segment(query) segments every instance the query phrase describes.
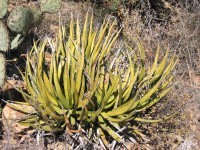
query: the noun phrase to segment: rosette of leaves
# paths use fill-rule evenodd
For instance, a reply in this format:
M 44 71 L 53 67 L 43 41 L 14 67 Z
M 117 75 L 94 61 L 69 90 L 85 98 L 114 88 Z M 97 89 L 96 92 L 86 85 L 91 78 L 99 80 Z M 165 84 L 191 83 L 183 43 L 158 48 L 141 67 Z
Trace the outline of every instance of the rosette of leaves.
M 138 117 L 138 114 L 150 108 L 157 103 L 172 89 L 171 81 L 174 75 L 170 73 L 175 66 L 177 59 L 175 55 L 168 61 L 168 50 L 160 63 L 158 61 L 159 50 L 157 51 L 154 62 L 151 67 L 147 68 L 145 64 L 145 51 L 141 44 L 137 39 L 135 40 L 139 51 L 138 55 L 130 56 L 129 53 L 133 50 L 126 44 L 127 52 L 126 54 L 128 65 L 122 69 L 115 59 L 109 64 L 110 53 L 121 30 L 114 30 L 114 22 L 105 20 L 99 30 L 93 27 L 93 16 L 89 19 L 87 14 L 83 28 L 80 28 L 79 19 L 75 20 L 71 19 L 69 35 L 66 32 L 65 26 L 60 28 L 57 40 L 46 39 L 40 42 L 36 42 L 27 57 L 26 71 L 23 77 L 27 85 L 27 92 L 18 89 L 23 95 L 26 101 L 25 105 L 31 105 L 37 110 L 33 113 L 18 109 L 22 112 L 27 113 L 29 117 L 20 121 L 21 124 L 48 131 L 53 131 L 66 130 L 71 133 L 84 132 L 90 139 L 95 135 L 100 137 L 104 144 L 108 144 L 111 139 L 119 142 L 123 142 L 125 138 L 132 140 L 132 136 L 139 136 L 143 135 L 138 130 L 134 129 L 134 123 L 138 122 L 147 123 L 151 123 L 160 122 L 174 116 L 172 115 L 156 120 L 149 120 Z M 17 109 L 13 103 L 9 103 L 10 106 Z

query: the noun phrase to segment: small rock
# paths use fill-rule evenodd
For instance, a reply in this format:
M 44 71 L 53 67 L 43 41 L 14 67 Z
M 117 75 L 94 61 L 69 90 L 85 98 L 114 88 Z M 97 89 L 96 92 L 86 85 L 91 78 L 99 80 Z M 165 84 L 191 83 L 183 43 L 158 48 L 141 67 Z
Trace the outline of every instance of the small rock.
M 2 122 L 5 129 L 6 130 L 13 130 L 10 132 L 19 133 L 23 131 L 28 128 L 27 126 L 23 126 L 18 123 L 19 120 L 27 116 L 25 115 L 27 114 L 24 114 L 20 112 L 15 110 L 8 106 L 8 104 L 3 108 L 2 113 Z M 28 105 L 27 107 L 29 107 Z

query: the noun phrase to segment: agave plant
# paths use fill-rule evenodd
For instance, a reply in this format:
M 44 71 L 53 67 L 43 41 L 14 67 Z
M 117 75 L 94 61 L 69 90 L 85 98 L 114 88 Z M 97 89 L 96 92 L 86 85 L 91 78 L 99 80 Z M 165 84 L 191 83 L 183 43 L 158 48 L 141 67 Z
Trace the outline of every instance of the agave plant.
M 27 63 L 25 73 L 23 77 L 27 85 L 27 89 L 28 93 L 18 89 L 23 95 L 26 101 L 25 105 L 32 105 L 36 110 L 31 112 L 22 108 L 20 111 L 30 114 L 27 118 L 20 121 L 21 124 L 31 126 L 35 128 L 39 128 L 46 131 L 57 131 L 66 129 L 70 133 L 74 133 L 86 131 L 89 138 L 93 135 L 98 135 L 105 145 L 109 143 L 108 138 L 110 137 L 114 140 L 121 142 L 126 138 L 131 140 L 134 135 L 142 135 L 138 130 L 134 129 L 134 122 L 140 122 L 149 123 L 160 122 L 173 116 L 168 116 L 158 120 L 148 120 L 138 117 L 140 113 L 150 108 L 166 95 L 172 87 L 171 82 L 174 76 L 171 73 L 176 63 L 177 59 L 175 55 L 168 61 L 168 50 L 160 63 L 158 63 L 159 48 L 156 54 L 154 62 L 150 68 L 145 65 L 145 52 L 140 41 L 135 38 L 136 45 L 139 51 L 138 55 L 131 56 L 130 54 L 133 50 L 126 43 L 124 46 L 128 65 L 122 67 L 117 63 L 118 57 L 110 61 L 112 54 L 111 52 L 121 30 L 114 30 L 115 22 L 110 21 L 105 19 L 100 29 L 93 27 L 93 15 L 90 19 L 87 15 L 82 29 L 78 20 L 71 19 L 69 34 L 68 36 L 64 26 L 60 27 L 58 36 L 56 40 L 52 40 L 48 38 L 40 42 L 36 42 L 27 57 Z M 14 103 L 8 104 L 17 110 L 17 108 Z

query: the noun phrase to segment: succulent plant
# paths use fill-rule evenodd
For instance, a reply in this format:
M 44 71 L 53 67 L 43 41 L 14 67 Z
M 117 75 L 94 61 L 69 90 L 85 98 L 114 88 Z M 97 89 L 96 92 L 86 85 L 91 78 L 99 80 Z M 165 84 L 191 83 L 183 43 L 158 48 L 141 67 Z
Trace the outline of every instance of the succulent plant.
M 8 0 L 0 0 L 0 18 L 2 18 L 6 15 L 7 11 L 8 4 Z
M 25 7 L 17 7 L 17 8 L 13 10 L 10 14 L 8 18 L 7 24 L 10 30 L 11 30 L 16 33 L 22 33 L 24 34 L 29 30 L 33 23 L 34 17 L 34 16 L 30 9 Z
M 21 34 L 17 34 L 16 36 L 12 41 L 10 45 L 10 49 L 12 50 L 17 48 L 23 41 L 24 40 L 24 36 Z
M 30 9 L 34 17 L 32 25 L 35 26 L 39 25 L 43 17 L 43 12 L 39 9 L 35 7 L 30 7 Z
M 0 46 L 1 46 L 0 50 L 5 52 L 6 51 L 10 48 L 12 51 L 12 49 L 16 49 L 23 40 L 28 30 L 35 26 L 36 26 L 41 22 L 43 14 L 46 12 L 55 12 L 59 10 L 61 6 L 61 0 L 54 1 L 50 0 L 42 0 L 40 1 L 41 7 L 41 9 L 40 9 L 36 7 L 21 7 L 21 6 L 14 9 L 9 15 L 7 19 L 7 25 L 8 27 L 13 33 L 14 38 L 11 38 L 9 36 L 8 32 L 6 28 L 3 24 L 4 23 L 0 22 L 0 33 L 2 33 L 0 39 Z M 8 1 L 6 0 L 0 0 L 0 18 L 4 17 L 7 11 L 7 7 Z M 11 46 L 8 45 L 10 45 L 9 40 L 11 39 Z
M 0 54 L 0 87 L 1 89 L 4 84 L 5 76 L 6 67 L 5 69 L 5 57 L 1 52 Z
M 34 7 L 18 7 L 13 10 L 9 15 L 7 20 L 7 24 L 8 28 L 16 34 L 17 34 L 16 36 L 11 43 L 11 49 L 16 49 L 21 42 L 23 41 L 23 37 L 21 36 L 25 36 L 28 30 L 33 27 L 38 25 L 41 22 L 43 14 L 46 12 L 55 12 L 59 10 L 61 6 L 61 0 L 55 1 L 46 1 L 46 0 L 40 2 L 41 6 L 41 9 Z M 18 38 L 21 37 L 20 39 Z
M 9 41 L 10 43 L 9 33 L 6 27 L 3 23 L 4 22 L 0 21 L 0 51 L 7 52 L 9 48 L 9 43 L 10 45 Z
M 0 76 L 0 87 L 3 85 L 5 76 L 5 60 L 4 56 L 1 52 L 6 52 L 10 49 L 16 49 L 22 42 L 28 30 L 34 26 L 38 25 L 41 20 L 42 16 L 44 12 L 43 12 L 35 7 L 17 7 L 10 13 L 7 19 L 7 25 L 10 30 L 14 32 L 14 38 L 9 38 L 9 33 L 7 28 L 1 20 L 0 20 L 0 63 L 1 61 L 0 68 L 1 73 Z M 59 10 L 61 6 L 61 0 L 57 0 L 59 1 L 41 1 L 41 7 L 43 11 L 50 12 L 55 12 Z M 6 15 L 7 11 L 8 0 L 0 0 L 0 18 L 2 18 Z M 10 42 L 11 39 L 11 44 Z
M 40 0 L 40 7 L 42 12 L 54 13 L 58 11 L 60 9 L 61 5 L 61 0 L 55 0 L 57 1 L 53 0 Z
M 23 112 L 29 114 L 29 118 L 20 121 L 20 124 L 37 128 L 47 131 L 55 131 L 66 130 L 71 133 L 75 134 L 84 131 L 86 132 L 89 138 L 95 134 L 100 137 L 104 144 L 108 144 L 108 139 L 112 139 L 122 143 L 125 137 L 130 140 L 135 136 L 141 136 L 142 134 L 134 128 L 135 122 L 150 123 L 156 123 L 170 118 L 175 114 L 156 120 L 152 120 L 140 118 L 139 114 L 150 108 L 157 103 L 170 91 L 172 87 L 171 82 L 173 78 L 173 74 L 169 73 L 173 70 L 177 60 L 175 55 L 168 61 L 168 50 L 160 64 L 158 62 L 159 48 L 156 54 L 154 63 L 151 67 L 147 68 L 145 64 L 145 51 L 140 41 L 135 39 L 138 51 L 138 55 L 131 56 L 129 53 L 133 51 L 128 45 L 124 44 L 128 66 L 120 68 L 118 62 L 118 56 L 109 63 L 108 58 L 110 58 L 112 48 L 120 32 L 114 29 L 114 23 L 105 20 L 100 29 L 94 29 L 93 24 L 93 15 L 89 21 L 87 14 L 83 28 L 80 28 L 79 20 L 77 19 L 76 24 L 72 18 L 70 25 L 70 32 L 68 37 L 65 28 L 61 26 L 56 42 L 47 38 L 39 43 L 35 43 L 27 58 L 27 64 L 25 74 L 23 77 L 27 85 L 28 94 L 19 89 L 26 101 L 26 105 L 31 105 L 36 109 L 37 113 L 33 113 Z M 50 46 L 51 51 L 50 53 L 48 47 Z M 22 112 L 22 109 L 17 109 Z

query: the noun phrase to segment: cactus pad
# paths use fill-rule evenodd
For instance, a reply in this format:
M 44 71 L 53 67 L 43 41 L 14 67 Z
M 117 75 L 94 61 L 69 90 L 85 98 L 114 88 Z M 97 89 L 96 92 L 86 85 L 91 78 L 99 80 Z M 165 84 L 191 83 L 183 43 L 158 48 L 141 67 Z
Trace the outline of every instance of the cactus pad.
M 58 11 L 59 11 L 59 10 L 61 6 L 61 0 L 40 0 L 40 5 L 42 12 L 45 12 L 54 13 Z
M 0 21 L 0 51 L 6 52 L 7 50 L 8 52 L 9 46 L 9 42 L 10 44 L 9 37 L 8 31 L 6 27 L 3 23 L 3 22 Z
M 32 7 L 30 8 L 32 13 L 34 17 L 33 26 L 36 26 L 41 23 L 43 15 L 42 17 L 42 13 L 41 10 L 35 7 Z
M 7 12 L 7 11 L 8 3 L 7 5 L 8 1 L 9 0 L 0 0 L 0 18 L 3 18 Z
M 17 35 L 12 41 L 10 45 L 11 45 L 10 48 L 11 50 L 15 49 L 23 42 L 24 38 L 21 34 L 17 34 Z
M 1 52 L 0 54 L 0 87 L 1 89 L 4 84 L 5 76 L 6 67 L 5 69 L 5 57 Z
M 11 31 L 12 30 L 13 32 L 25 34 L 31 27 L 33 23 L 34 19 L 34 16 L 30 9 L 25 7 L 17 7 L 16 9 L 12 11 L 8 18 L 8 20 L 7 24 Z

